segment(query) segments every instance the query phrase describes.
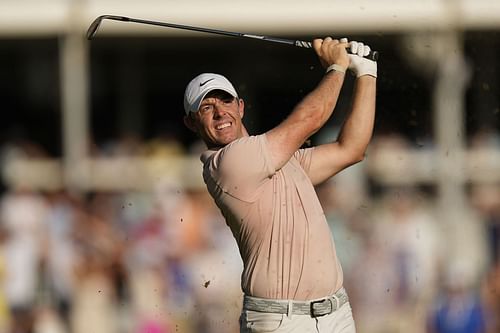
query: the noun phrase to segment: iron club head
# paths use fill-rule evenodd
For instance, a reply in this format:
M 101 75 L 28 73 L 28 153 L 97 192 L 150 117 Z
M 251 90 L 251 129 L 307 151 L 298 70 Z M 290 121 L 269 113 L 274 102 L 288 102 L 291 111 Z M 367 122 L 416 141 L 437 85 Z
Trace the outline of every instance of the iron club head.
M 107 15 L 102 15 L 98 17 L 97 17 L 88 28 L 86 36 L 88 40 L 90 40 L 96 35 L 97 31 L 98 30 L 101 23 L 104 19 L 108 19 L 120 21 L 129 21 L 129 18 L 123 16 Z

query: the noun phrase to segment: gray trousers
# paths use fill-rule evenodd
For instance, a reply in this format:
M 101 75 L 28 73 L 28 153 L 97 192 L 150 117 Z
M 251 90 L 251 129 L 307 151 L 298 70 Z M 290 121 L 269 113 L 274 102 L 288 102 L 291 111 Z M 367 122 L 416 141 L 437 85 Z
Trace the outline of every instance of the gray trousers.
M 354 321 L 350 304 L 347 302 L 337 310 L 327 315 L 314 318 L 309 315 L 292 315 L 273 313 L 260 312 L 249 310 L 243 310 L 240 317 L 240 333 L 266 333 L 270 332 L 281 333 L 354 333 L 356 332 Z

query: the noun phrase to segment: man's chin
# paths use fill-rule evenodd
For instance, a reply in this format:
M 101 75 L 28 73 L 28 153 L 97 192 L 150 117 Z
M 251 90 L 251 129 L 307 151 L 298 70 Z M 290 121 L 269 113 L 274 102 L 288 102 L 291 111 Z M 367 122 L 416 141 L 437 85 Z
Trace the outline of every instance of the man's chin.
M 233 135 L 229 136 L 226 136 L 218 138 L 217 139 L 216 144 L 219 146 L 225 146 L 230 143 L 237 139 L 237 137 Z
M 221 139 L 206 141 L 207 147 L 210 148 L 221 148 L 234 141 L 234 139 L 224 138 L 226 139 Z

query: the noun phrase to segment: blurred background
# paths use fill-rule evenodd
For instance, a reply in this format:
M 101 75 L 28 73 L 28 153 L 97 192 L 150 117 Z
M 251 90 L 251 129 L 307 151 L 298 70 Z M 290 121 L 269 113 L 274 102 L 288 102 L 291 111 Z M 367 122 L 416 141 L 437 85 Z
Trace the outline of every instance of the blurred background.
M 247 106 L 245 121 L 250 133 L 259 134 L 277 125 L 324 75 L 313 51 L 291 46 L 105 20 L 93 42 L 84 39 L 87 28 L 98 15 L 111 14 L 219 29 L 303 40 L 329 36 L 362 40 L 380 52 L 376 121 L 374 137 L 364 162 L 348 169 L 317 189 L 345 270 L 345 280 L 360 333 L 424 332 L 453 333 L 500 332 L 500 135 L 500 2 L 492 0 L 354 1 L 190 1 L 0 0 L 0 174 L 0 333 L 152 333 L 185 332 L 190 333 L 237 332 L 242 297 L 239 283 L 241 263 L 233 237 L 203 186 L 199 156 L 205 146 L 182 125 L 184 88 L 193 76 L 206 71 L 224 74 L 233 82 Z M 312 145 L 335 139 L 349 104 L 353 78 L 348 78 L 334 117 L 311 140 Z

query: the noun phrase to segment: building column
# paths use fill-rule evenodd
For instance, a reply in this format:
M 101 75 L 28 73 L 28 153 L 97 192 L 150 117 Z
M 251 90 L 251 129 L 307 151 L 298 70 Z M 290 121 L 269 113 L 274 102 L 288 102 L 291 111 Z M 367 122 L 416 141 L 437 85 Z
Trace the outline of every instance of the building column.
M 60 70 L 61 100 L 63 148 L 63 183 L 69 191 L 83 191 L 88 185 L 88 161 L 89 133 L 89 85 L 88 42 L 85 38 L 85 33 L 78 29 L 78 15 L 75 9 L 68 18 L 72 23 L 66 33 L 60 40 Z
M 441 50 L 440 54 L 436 59 L 436 77 L 433 100 L 437 166 L 438 164 L 438 175 L 436 179 L 439 196 L 439 205 L 441 217 L 446 221 L 451 222 L 457 219 L 456 213 L 460 213 L 467 205 L 467 200 L 465 192 L 466 170 L 465 156 L 466 148 L 465 113 L 465 92 L 470 76 L 470 69 L 464 58 L 462 35 L 457 32 L 443 32 L 437 41 Z

